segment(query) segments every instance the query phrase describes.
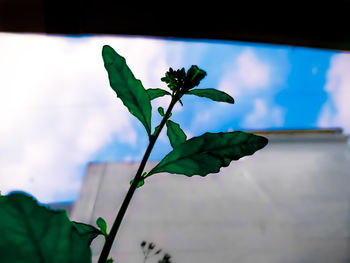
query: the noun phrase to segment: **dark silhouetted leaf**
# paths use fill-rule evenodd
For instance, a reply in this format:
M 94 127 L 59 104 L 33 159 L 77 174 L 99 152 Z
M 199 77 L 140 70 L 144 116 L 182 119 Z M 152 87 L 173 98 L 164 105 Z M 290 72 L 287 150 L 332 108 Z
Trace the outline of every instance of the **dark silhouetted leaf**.
M 107 237 L 108 236 L 107 229 L 107 224 L 105 220 L 101 217 L 99 217 L 96 221 L 96 223 L 103 235 Z
M 186 141 L 187 136 L 186 135 L 180 127 L 179 124 L 176 123 L 170 120 L 169 119 L 166 123 L 167 129 L 167 134 L 170 141 L 172 147 L 174 148 L 178 145 Z
M 123 103 L 133 115 L 139 119 L 146 129 L 149 136 L 151 133 L 151 107 L 150 98 L 148 94 L 144 88 L 140 80 L 136 79 L 131 71 L 127 65 L 124 57 L 120 56 L 114 49 L 109 46 L 105 45 L 103 48 L 102 53 L 103 58 L 105 67 L 108 73 L 110 84 L 112 88 L 116 93 Z
M 249 133 L 238 132 L 216 133 L 206 133 L 198 137 L 192 138 L 174 148 L 164 159 L 149 172 L 147 176 L 158 173 L 165 172 L 185 175 L 190 176 L 196 175 L 205 176 L 210 173 L 218 173 L 221 167 L 227 167 L 232 160 L 237 160 L 245 156 L 250 155 L 266 146 L 268 141 L 266 138 Z
M 186 94 L 194 95 L 211 99 L 215 101 L 221 102 L 225 102 L 233 104 L 234 103 L 234 99 L 231 96 L 224 92 L 214 89 L 195 89 L 188 91 Z
M 147 89 L 147 92 L 150 98 L 150 100 L 157 99 L 155 98 L 161 97 L 166 95 L 170 95 L 172 94 L 167 91 L 162 89 L 156 88 L 158 89 Z
M 0 196 L 0 231 L 1 235 L 0 242 L 0 262 L 24 262 L 28 263 L 47 262 L 53 263 L 72 262 L 91 262 L 91 251 L 89 245 L 94 237 L 95 237 L 101 232 L 94 227 L 84 224 L 70 221 L 64 210 L 52 210 L 39 205 L 36 200 L 29 196 L 22 193 L 14 193 L 7 196 Z

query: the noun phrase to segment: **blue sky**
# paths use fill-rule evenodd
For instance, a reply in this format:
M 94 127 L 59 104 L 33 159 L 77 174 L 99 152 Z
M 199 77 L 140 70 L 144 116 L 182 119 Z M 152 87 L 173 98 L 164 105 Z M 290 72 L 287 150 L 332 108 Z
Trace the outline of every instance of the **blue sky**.
M 3 194 L 16 189 L 27 191 L 43 202 L 73 200 L 77 197 L 87 163 L 101 161 L 139 161 L 147 144 L 146 134 L 138 120 L 129 114 L 109 86 L 101 55 L 102 45 L 109 44 L 124 57 L 137 78 L 141 80 L 146 88 L 166 87 L 160 80 L 169 67 L 178 68 L 196 65 L 207 71 L 207 76 L 200 84 L 200 88 L 216 88 L 231 94 L 237 102 L 233 105 L 215 102 L 189 95 L 183 99 L 184 107 L 178 106 L 174 109 L 172 119 L 180 124 L 189 137 L 196 136 L 208 131 L 214 132 L 238 130 L 285 129 L 299 129 L 341 127 L 346 133 L 350 133 L 350 109 L 348 105 L 350 81 L 350 53 L 307 48 L 237 42 L 167 40 L 147 38 L 101 36 L 70 37 L 6 34 L 0 34 L 0 120 L 2 124 L 0 131 L 0 187 Z M 160 160 L 171 148 L 164 132 L 160 137 L 151 156 L 151 160 Z M 157 107 L 166 106 L 169 101 L 165 98 L 153 100 L 153 129 L 160 120 Z

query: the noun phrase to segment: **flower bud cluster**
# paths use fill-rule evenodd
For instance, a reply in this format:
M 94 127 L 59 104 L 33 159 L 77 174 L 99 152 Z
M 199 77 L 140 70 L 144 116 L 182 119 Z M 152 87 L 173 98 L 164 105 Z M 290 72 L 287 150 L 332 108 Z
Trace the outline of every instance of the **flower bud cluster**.
M 165 77 L 161 78 L 161 81 L 165 82 L 169 88 L 173 91 L 173 94 L 177 94 L 180 97 L 190 90 L 191 89 L 199 85 L 200 81 L 206 76 L 206 72 L 203 70 L 199 69 L 197 65 L 192 65 L 188 71 L 186 72 L 184 68 L 178 69 L 179 70 L 174 70 L 171 68 L 165 73 Z

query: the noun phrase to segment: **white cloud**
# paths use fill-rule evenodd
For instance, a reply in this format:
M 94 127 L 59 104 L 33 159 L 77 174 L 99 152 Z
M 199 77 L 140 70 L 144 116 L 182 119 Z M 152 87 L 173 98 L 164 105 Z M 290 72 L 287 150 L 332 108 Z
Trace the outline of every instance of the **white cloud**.
M 245 119 L 242 123 L 243 128 L 252 128 L 256 129 L 261 128 L 267 128 L 279 126 L 284 122 L 284 113 L 281 107 L 273 105 L 267 105 L 265 101 L 261 99 L 255 99 L 257 95 L 257 92 L 261 90 L 268 90 L 271 92 L 266 92 L 266 96 L 275 96 L 271 89 L 271 85 L 276 81 L 280 81 L 280 79 L 272 79 L 272 73 L 273 65 L 271 65 L 271 61 L 262 61 L 256 54 L 257 51 L 251 48 L 246 48 L 226 66 L 227 69 L 222 78 L 219 84 L 219 89 L 231 95 L 236 101 L 236 105 L 224 104 L 226 103 L 218 104 L 222 107 L 213 106 L 201 110 L 201 114 L 194 119 L 192 126 L 195 129 L 202 126 L 210 120 L 216 117 L 225 106 L 225 111 L 235 110 L 235 106 L 243 100 L 243 96 L 247 96 L 251 100 L 255 100 L 253 110 Z
M 227 72 L 223 78 L 219 85 L 219 89 L 228 93 L 235 97 L 239 96 L 242 92 L 259 90 L 263 89 L 268 88 L 271 83 L 271 66 L 267 63 L 260 60 L 252 49 L 246 49 L 233 61 L 232 65 L 227 66 Z
M 268 105 L 267 102 L 261 99 L 254 99 L 254 106 L 252 112 L 247 115 L 244 119 L 241 125 L 247 129 L 264 129 L 274 127 L 281 127 L 284 122 L 284 111 L 281 107 L 274 105 Z
M 238 69 L 236 73 L 237 77 L 242 84 L 248 88 L 254 89 L 266 87 L 270 82 L 270 70 L 268 65 L 260 61 L 252 50 L 248 49 L 243 52 L 237 59 L 237 69 Z
M 101 55 L 102 45 L 109 44 L 124 57 L 137 78 L 141 79 L 146 88 L 160 85 L 159 74 L 167 69 L 162 42 L 150 39 L 106 37 L 92 38 L 67 38 L 32 35 L 0 34 L 0 183 L 0 189 L 3 194 L 13 190 L 21 190 L 29 192 L 43 202 L 72 198 L 78 193 L 81 182 L 80 169 L 89 161 L 93 154 L 117 136 L 120 141 L 136 146 L 137 142 L 137 135 L 132 125 L 133 119 L 109 86 Z
M 344 53 L 342 54 L 336 54 L 331 58 L 330 67 L 327 73 L 327 78 L 325 86 L 325 90 L 328 94 L 328 98 L 323 107 L 321 111 L 319 116 L 318 123 L 321 127 L 342 127 L 346 133 L 350 133 L 350 106 L 349 102 L 350 96 L 350 53 Z

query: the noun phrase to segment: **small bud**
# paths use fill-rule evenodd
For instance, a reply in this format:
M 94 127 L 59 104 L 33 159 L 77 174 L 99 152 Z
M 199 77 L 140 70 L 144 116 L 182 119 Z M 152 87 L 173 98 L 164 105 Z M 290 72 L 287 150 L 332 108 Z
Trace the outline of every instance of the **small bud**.
M 161 116 L 164 117 L 165 113 L 164 115 L 164 108 L 162 107 L 158 107 L 158 111 Z
M 160 263 L 171 263 L 170 258 L 171 260 L 171 256 L 167 253 L 165 253 L 162 259 L 157 262 Z
M 161 78 L 161 82 L 162 81 L 168 84 L 167 86 L 173 91 L 176 92 L 180 90 L 183 87 L 186 75 L 185 69 L 184 68 L 177 70 L 174 71 L 172 68 L 169 68 L 169 71 L 165 73 L 165 77 Z
M 150 244 L 149 242 L 148 249 L 153 250 L 155 247 L 154 243 L 151 242 Z
M 146 241 L 142 241 L 141 243 L 141 247 L 145 247 L 146 243 Z
M 206 72 L 205 71 L 198 68 L 198 66 L 194 65 L 192 65 L 190 69 L 187 72 L 185 83 L 186 89 L 188 90 L 194 88 L 194 87 L 199 85 L 200 81 L 206 76 Z

